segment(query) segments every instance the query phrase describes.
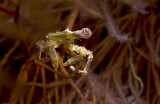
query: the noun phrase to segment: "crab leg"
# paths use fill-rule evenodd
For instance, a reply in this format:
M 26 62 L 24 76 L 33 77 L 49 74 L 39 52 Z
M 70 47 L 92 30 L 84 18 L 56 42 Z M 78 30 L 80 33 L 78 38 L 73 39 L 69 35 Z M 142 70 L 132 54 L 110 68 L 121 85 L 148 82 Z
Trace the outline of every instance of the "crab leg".
M 52 65 L 54 68 L 58 69 L 58 56 L 56 52 L 55 47 L 49 47 L 49 55 L 51 59 Z
M 43 52 L 45 48 L 45 44 L 44 40 L 40 40 L 42 41 L 36 42 L 36 44 L 40 49 L 39 55 L 39 59 L 41 59 L 42 52 Z
M 88 50 L 84 47 L 81 47 L 77 45 L 71 44 L 73 45 L 66 45 L 65 48 L 69 49 L 71 51 L 75 51 L 75 52 L 80 54 L 82 56 L 88 56 L 88 60 L 84 69 L 84 70 L 78 72 L 85 74 L 87 74 L 87 72 L 90 66 L 90 64 L 93 58 L 93 56 L 92 52 Z

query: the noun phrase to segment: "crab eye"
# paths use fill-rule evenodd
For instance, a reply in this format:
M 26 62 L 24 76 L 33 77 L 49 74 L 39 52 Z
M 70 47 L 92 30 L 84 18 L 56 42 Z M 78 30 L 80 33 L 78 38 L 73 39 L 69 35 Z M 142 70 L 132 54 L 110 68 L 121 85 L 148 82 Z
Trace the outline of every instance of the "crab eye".
M 83 28 L 83 29 L 72 32 L 80 38 L 84 38 L 85 39 L 89 38 L 92 34 L 91 30 L 88 28 Z
M 91 30 L 88 28 L 83 28 L 81 31 L 81 36 L 84 38 L 89 38 L 92 34 Z

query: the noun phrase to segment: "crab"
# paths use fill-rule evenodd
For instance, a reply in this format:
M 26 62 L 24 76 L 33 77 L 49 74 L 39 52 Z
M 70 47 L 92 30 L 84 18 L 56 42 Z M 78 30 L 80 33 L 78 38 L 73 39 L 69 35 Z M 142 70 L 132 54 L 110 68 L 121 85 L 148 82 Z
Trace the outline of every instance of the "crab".
M 91 61 L 92 61 L 93 57 L 92 51 L 88 50 L 84 47 L 83 46 L 75 45 L 74 42 L 75 39 L 79 39 L 81 38 L 86 39 L 90 37 L 91 37 L 92 33 L 90 29 L 88 28 L 83 28 L 83 29 L 75 31 L 71 31 L 68 29 L 65 30 L 61 32 L 50 33 L 46 36 L 46 40 L 42 40 L 38 42 L 36 42 L 36 44 L 39 48 L 40 49 L 39 56 L 39 60 L 41 57 L 41 55 L 45 50 L 49 56 L 51 60 L 52 66 L 57 69 L 58 67 L 58 56 L 56 52 L 56 48 L 57 48 L 61 47 L 70 51 L 73 51 L 77 53 L 77 55 L 68 59 L 64 64 L 64 66 L 71 66 L 69 67 L 73 70 L 75 70 L 75 69 L 72 65 L 82 60 L 84 56 L 87 56 L 87 62 L 85 68 L 82 70 L 78 70 L 78 72 L 83 74 L 87 74 L 87 70 L 89 69 Z

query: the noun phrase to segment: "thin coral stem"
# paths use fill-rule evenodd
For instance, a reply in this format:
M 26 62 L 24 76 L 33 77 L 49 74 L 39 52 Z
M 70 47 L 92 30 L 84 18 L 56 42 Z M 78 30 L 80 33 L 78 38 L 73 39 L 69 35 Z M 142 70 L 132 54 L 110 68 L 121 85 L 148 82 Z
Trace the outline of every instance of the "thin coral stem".
M 0 10 L 6 13 L 6 14 L 13 15 L 15 12 L 16 11 L 10 10 L 2 6 L 0 6 Z
M 119 83 L 116 77 L 116 70 L 113 74 L 113 80 L 115 84 L 116 88 L 118 91 L 118 92 L 124 103 L 124 104 L 128 104 L 128 102 L 125 96 Z
M 129 62 L 130 64 L 131 70 L 133 74 L 133 76 L 138 82 L 139 80 L 140 88 L 141 86 L 139 93 L 139 95 L 141 95 L 144 89 L 144 85 L 142 80 L 136 73 L 135 65 L 134 67 L 132 56 L 133 58 L 132 49 L 131 45 L 129 46 L 130 52 Z
M 68 24 L 67 29 L 72 30 L 72 28 L 75 22 L 77 16 L 79 12 L 79 9 L 77 8 L 75 8 L 71 14 L 69 20 Z
M 32 86 L 31 87 L 29 91 L 28 96 L 26 103 L 26 104 L 30 104 L 32 99 L 35 87 L 34 85 Z M 38 66 L 36 66 L 36 72 L 33 78 L 33 81 L 31 81 L 35 83 L 36 82 L 38 78 L 39 70 L 40 67 Z
M 44 85 L 46 84 L 46 80 L 45 69 L 44 67 L 41 67 L 41 71 L 42 83 Z M 47 102 L 47 89 L 44 87 L 43 88 L 43 100 L 44 104 L 47 104 L 48 100 Z
M 8 60 L 8 59 L 11 55 L 17 48 L 19 46 L 20 42 L 18 39 L 14 44 L 13 47 L 12 46 L 4 56 L 2 60 L 0 60 L 0 68 L 1 68 L 5 65 Z

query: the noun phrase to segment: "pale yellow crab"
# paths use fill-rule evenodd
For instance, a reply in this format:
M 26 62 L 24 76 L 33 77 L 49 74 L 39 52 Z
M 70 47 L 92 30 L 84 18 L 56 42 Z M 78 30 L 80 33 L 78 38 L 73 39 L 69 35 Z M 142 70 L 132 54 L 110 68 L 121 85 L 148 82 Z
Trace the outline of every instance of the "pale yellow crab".
M 89 38 L 92 34 L 91 30 L 88 28 L 83 28 L 83 29 L 75 31 L 71 31 L 68 29 L 65 30 L 61 32 L 51 33 L 49 33 L 46 37 L 46 41 L 42 40 L 36 43 L 37 45 L 40 49 L 39 56 L 39 60 L 41 57 L 41 55 L 44 50 L 46 50 L 51 59 L 51 64 L 52 62 L 53 67 L 57 69 L 58 67 L 58 56 L 55 49 L 61 47 L 62 47 L 71 51 L 75 51 L 78 55 L 75 56 L 67 60 L 64 64 L 64 66 L 71 66 L 69 67 L 73 70 L 75 69 L 72 65 L 80 61 L 83 57 L 84 56 L 88 56 L 88 60 L 84 69 L 85 70 L 79 70 L 78 72 L 80 73 L 87 74 L 87 70 L 89 69 L 91 61 L 92 61 L 93 57 L 93 56 L 92 52 L 88 50 L 84 47 L 76 45 L 72 42 L 74 42 L 74 39 L 84 38 L 85 39 Z

